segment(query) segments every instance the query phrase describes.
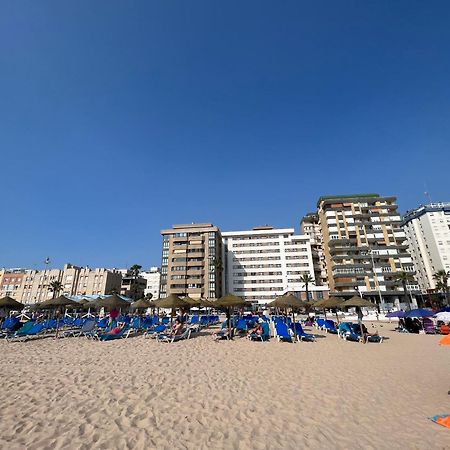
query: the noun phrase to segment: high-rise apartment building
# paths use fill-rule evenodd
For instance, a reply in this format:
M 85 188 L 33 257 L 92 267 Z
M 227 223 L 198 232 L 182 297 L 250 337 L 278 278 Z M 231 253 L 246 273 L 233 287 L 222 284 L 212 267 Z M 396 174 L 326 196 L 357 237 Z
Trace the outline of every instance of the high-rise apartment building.
M 188 295 L 194 298 L 216 298 L 222 296 L 222 240 L 220 230 L 212 224 L 191 224 L 189 225 L 174 225 L 172 229 L 161 230 L 163 242 L 161 272 L 160 297 L 164 298 L 171 294 L 183 296 Z
M 328 279 L 331 295 L 347 294 L 352 295 L 357 291 L 365 293 L 377 301 L 382 296 L 382 303 L 403 300 L 402 284 L 395 280 L 395 274 L 401 271 L 416 274 L 408 249 L 405 232 L 401 227 L 401 219 L 397 210 L 396 197 L 382 197 L 377 194 L 359 194 L 357 195 L 329 196 L 320 198 L 317 205 L 319 222 L 323 238 L 323 248 Z M 414 283 L 408 286 L 413 291 L 418 290 L 418 285 Z
M 268 226 L 264 226 L 245 231 L 222 232 L 223 244 L 223 257 L 225 273 L 225 291 L 242 297 L 249 302 L 264 304 L 287 292 L 294 292 L 306 299 L 305 288 L 300 279 L 301 275 L 308 274 L 314 279 L 313 263 L 309 236 L 303 235 L 294 235 L 294 228 L 278 229 Z M 316 287 L 313 283 L 309 283 L 310 298 L 322 298 L 327 288 Z
M 403 229 L 405 231 L 413 261 L 417 272 L 416 278 L 420 287 L 424 291 L 434 290 L 436 286 L 436 282 L 433 276 L 437 271 L 441 270 L 450 271 L 450 202 L 445 203 L 432 203 L 428 205 L 422 206 L 405 214 L 403 222 Z
M 317 286 L 328 286 L 328 282 L 323 244 L 323 237 L 319 222 L 319 218 L 317 213 L 308 213 L 302 220 L 300 226 L 301 234 L 309 236 L 310 240 L 313 261 L 314 273 Z

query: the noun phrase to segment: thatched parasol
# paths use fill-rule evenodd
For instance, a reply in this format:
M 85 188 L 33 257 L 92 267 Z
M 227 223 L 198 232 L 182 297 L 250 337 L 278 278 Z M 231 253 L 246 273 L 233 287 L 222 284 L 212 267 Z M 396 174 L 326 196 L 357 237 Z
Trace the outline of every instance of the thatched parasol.
M 111 295 L 111 296 L 103 298 L 99 298 L 90 304 L 93 307 L 102 308 L 102 307 L 108 310 L 114 310 L 112 309 L 118 310 L 123 309 L 130 307 L 130 302 L 123 299 L 116 294 Z
M 11 297 L 7 296 L 6 296 L 0 299 L 0 308 L 3 308 L 11 310 L 15 310 L 19 311 L 23 309 L 24 305 Z

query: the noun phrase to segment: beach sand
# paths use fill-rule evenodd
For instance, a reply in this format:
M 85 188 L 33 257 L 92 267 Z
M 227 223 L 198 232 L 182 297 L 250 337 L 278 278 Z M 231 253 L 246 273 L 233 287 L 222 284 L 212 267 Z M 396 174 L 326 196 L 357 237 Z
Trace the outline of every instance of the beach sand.
M 342 341 L 335 335 L 321 334 L 316 343 L 281 344 L 272 339 L 268 344 L 243 340 L 212 342 L 209 329 L 191 340 L 169 345 L 137 337 L 111 342 L 96 342 L 81 338 L 55 339 L 49 338 L 23 343 L 0 342 L 1 365 L 0 416 L 0 448 L 9 449 L 261 449 L 450 449 L 450 430 L 431 422 L 427 417 L 450 412 L 450 348 L 438 346 L 439 336 L 401 334 L 391 331 L 394 325 L 385 323 L 379 332 L 389 338 L 381 344 L 361 344 Z

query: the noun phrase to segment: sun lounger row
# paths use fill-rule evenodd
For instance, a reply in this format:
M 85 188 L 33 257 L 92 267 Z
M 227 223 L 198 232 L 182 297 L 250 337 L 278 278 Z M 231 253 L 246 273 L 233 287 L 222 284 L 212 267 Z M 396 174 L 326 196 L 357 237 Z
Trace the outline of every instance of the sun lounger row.
M 313 334 L 305 333 L 300 322 L 295 322 L 295 326 L 292 322 L 288 328 L 287 324 L 281 320 L 274 320 L 274 331 L 275 337 L 278 341 L 289 342 L 295 342 L 295 336 L 297 339 L 297 341 L 307 341 L 311 342 L 315 341 L 315 337 Z
M 367 342 L 381 343 L 383 340 L 382 336 L 368 334 L 366 329 L 362 338 L 360 325 L 349 322 L 340 322 L 338 330 L 338 336 L 343 339 L 349 341 L 360 342 L 363 338 Z

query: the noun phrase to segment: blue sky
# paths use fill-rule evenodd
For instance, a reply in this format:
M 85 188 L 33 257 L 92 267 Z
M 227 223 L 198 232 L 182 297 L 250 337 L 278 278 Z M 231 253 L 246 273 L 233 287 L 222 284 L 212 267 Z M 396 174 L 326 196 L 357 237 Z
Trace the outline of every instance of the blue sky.
M 430 191 L 433 201 L 450 201 L 449 181 L 450 153 L 450 10 L 449 2 L 397 1 L 197 1 L 14 1 L 1 1 L 0 30 L 0 141 L 2 193 L 0 266 L 42 267 L 46 255 L 55 267 L 68 263 L 91 266 L 160 265 L 161 230 L 175 223 L 212 222 L 224 230 L 246 229 L 260 224 L 298 228 L 301 215 L 314 209 L 319 195 L 362 192 L 396 195 L 402 212 L 426 201 L 424 190 Z

